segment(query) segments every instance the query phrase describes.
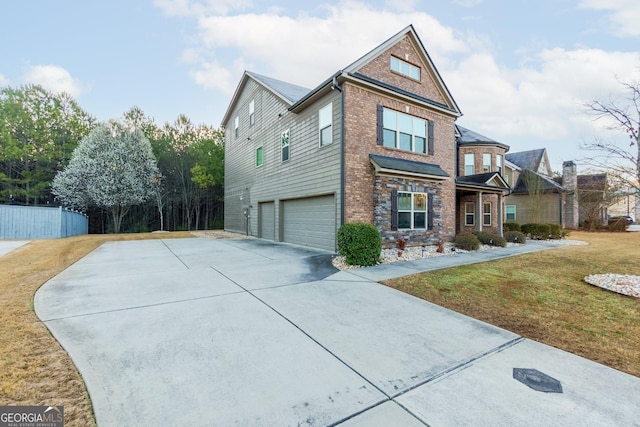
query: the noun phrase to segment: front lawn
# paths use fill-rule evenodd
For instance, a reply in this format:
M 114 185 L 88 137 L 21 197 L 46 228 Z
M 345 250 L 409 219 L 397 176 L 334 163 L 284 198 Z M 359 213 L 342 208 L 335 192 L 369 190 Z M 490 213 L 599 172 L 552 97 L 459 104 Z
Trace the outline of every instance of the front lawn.
M 556 347 L 640 377 L 640 299 L 616 294 L 587 284 L 582 280 L 586 275 L 610 273 L 640 275 L 640 233 L 598 233 L 572 232 L 568 238 L 588 242 L 588 246 L 567 246 L 490 262 L 418 274 L 384 282 L 386 285 L 540 342 Z

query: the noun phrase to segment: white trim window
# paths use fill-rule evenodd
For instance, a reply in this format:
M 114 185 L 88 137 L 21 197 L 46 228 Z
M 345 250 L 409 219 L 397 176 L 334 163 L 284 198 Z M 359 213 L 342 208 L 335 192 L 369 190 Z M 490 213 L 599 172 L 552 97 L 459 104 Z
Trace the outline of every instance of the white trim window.
M 427 151 L 427 140 L 428 122 L 426 120 L 385 108 L 383 110 L 383 146 L 393 148 L 425 154 Z
M 474 153 L 468 153 L 464 155 L 464 175 L 467 176 L 474 175 L 475 173 L 475 157 Z
M 491 172 L 491 154 L 487 153 L 484 153 L 483 156 L 483 172 Z
M 507 221 L 515 221 L 516 219 L 516 205 L 506 205 L 505 210 L 506 210 L 506 214 L 505 216 Z
M 264 163 L 264 153 L 263 146 L 259 146 L 256 150 L 256 167 L 259 167 L 263 165 Z
M 249 125 L 252 126 L 255 124 L 255 100 L 251 100 L 251 101 L 249 105 Z
M 466 202 L 465 205 L 465 226 L 471 226 L 475 225 L 475 205 L 477 205 L 473 202 Z
M 420 81 L 420 68 L 414 65 L 393 56 L 390 56 L 390 67 L 391 71 L 393 71 L 418 81 Z
M 501 175 L 503 172 L 503 159 L 502 155 L 496 155 L 496 169 Z
M 488 202 L 483 204 L 483 226 L 491 226 L 492 224 L 492 213 L 491 209 L 492 207 L 490 202 Z
M 234 120 L 234 134 L 236 138 L 239 136 L 239 116 L 236 116 Z
M 428 197 L 427 193 L 398 192 L 397 197 L 398 225 L 398 229 L 427 229 L 428 221 L 427 215 L 428 213 Z
M 319 110 L 319 143 L 321 147 L 332 144 L 332 104 L 329 104 Z
M 289 160 L 290 154 L 290 129 L 288 129 L 281 133 L 281 160 L 284 162 Z

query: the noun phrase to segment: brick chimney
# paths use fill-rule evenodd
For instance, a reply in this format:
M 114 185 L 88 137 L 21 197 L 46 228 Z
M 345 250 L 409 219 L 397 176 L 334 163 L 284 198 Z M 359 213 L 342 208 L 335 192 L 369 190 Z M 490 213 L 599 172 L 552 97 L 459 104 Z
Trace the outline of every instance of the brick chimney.
M 563 216 L 563 226 L 566 228 L 577 228 L 579 221 L 579 209 L 577 187 L 577 169 L 576 164 L 572 161 L 563 161 L 562 184 L 566 191 Z

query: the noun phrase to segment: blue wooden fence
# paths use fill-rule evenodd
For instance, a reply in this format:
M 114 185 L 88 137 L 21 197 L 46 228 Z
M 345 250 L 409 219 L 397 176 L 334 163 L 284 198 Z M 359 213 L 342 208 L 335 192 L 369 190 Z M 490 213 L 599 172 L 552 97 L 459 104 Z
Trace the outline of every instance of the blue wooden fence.
M 88 217 L 82 213 L 57 207 L 37 207 L 10 205 L 0 205 L 0 239 L 28 239 L 59 238 L 88 233 Z

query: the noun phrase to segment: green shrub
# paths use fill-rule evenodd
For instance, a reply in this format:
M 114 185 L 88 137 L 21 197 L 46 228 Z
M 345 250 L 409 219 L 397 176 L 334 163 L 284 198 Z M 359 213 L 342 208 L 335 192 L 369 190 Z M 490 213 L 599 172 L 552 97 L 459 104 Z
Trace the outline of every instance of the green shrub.
M 549 227 L 550 232 L 549 230 L 550 239 L 561 239 L 565 236 L 564 235 L 562 228 L 560 224 L 553 224 L 551 223 L 546 225 L 550 226 Z
M 608 229 L 613 232 L 625 232 L 627 229 L 628 225 L 627 221 L 625 217 L 613 217 L 608 220 Z
M 474 234 L 468 233 L 461 233 L 455 237 L 454 242 L 457 247 L 461 249 L 471 251 L 479 249 L 480 245 L 480 241 L 478 239 Z
M 478 238 L 481 243 L 493 246 L 505 247 L 507 242 L 503 237 L 498 234 L 493 232 L 476 231 L 472 233 Z
M 521 225 L 521 231 L 525 234 L 529 236 L 529 238 L 536 240 L 544 240 L 548 239 L 551 231 L 549 224 L 531 223 Z
M 521 225 L 518 223 L 504 223 L 503 225 L 503 229 L 506 231 L 516 231 L 520 232 L 521 230 Z
M 506 241 L 514 243 L 525 244 L 526 242 L 526 235 L 523 233 L 519 231 L 507 231 L 504 236 Z
M 374 225 L 366 223 L 347 223 L 340 227 L 337 234 L 338 253 L 344 257 L 347 264 L 352 265 L 369 266 L 377 264 L 380 258 L 382 246 L 380 232 Z

